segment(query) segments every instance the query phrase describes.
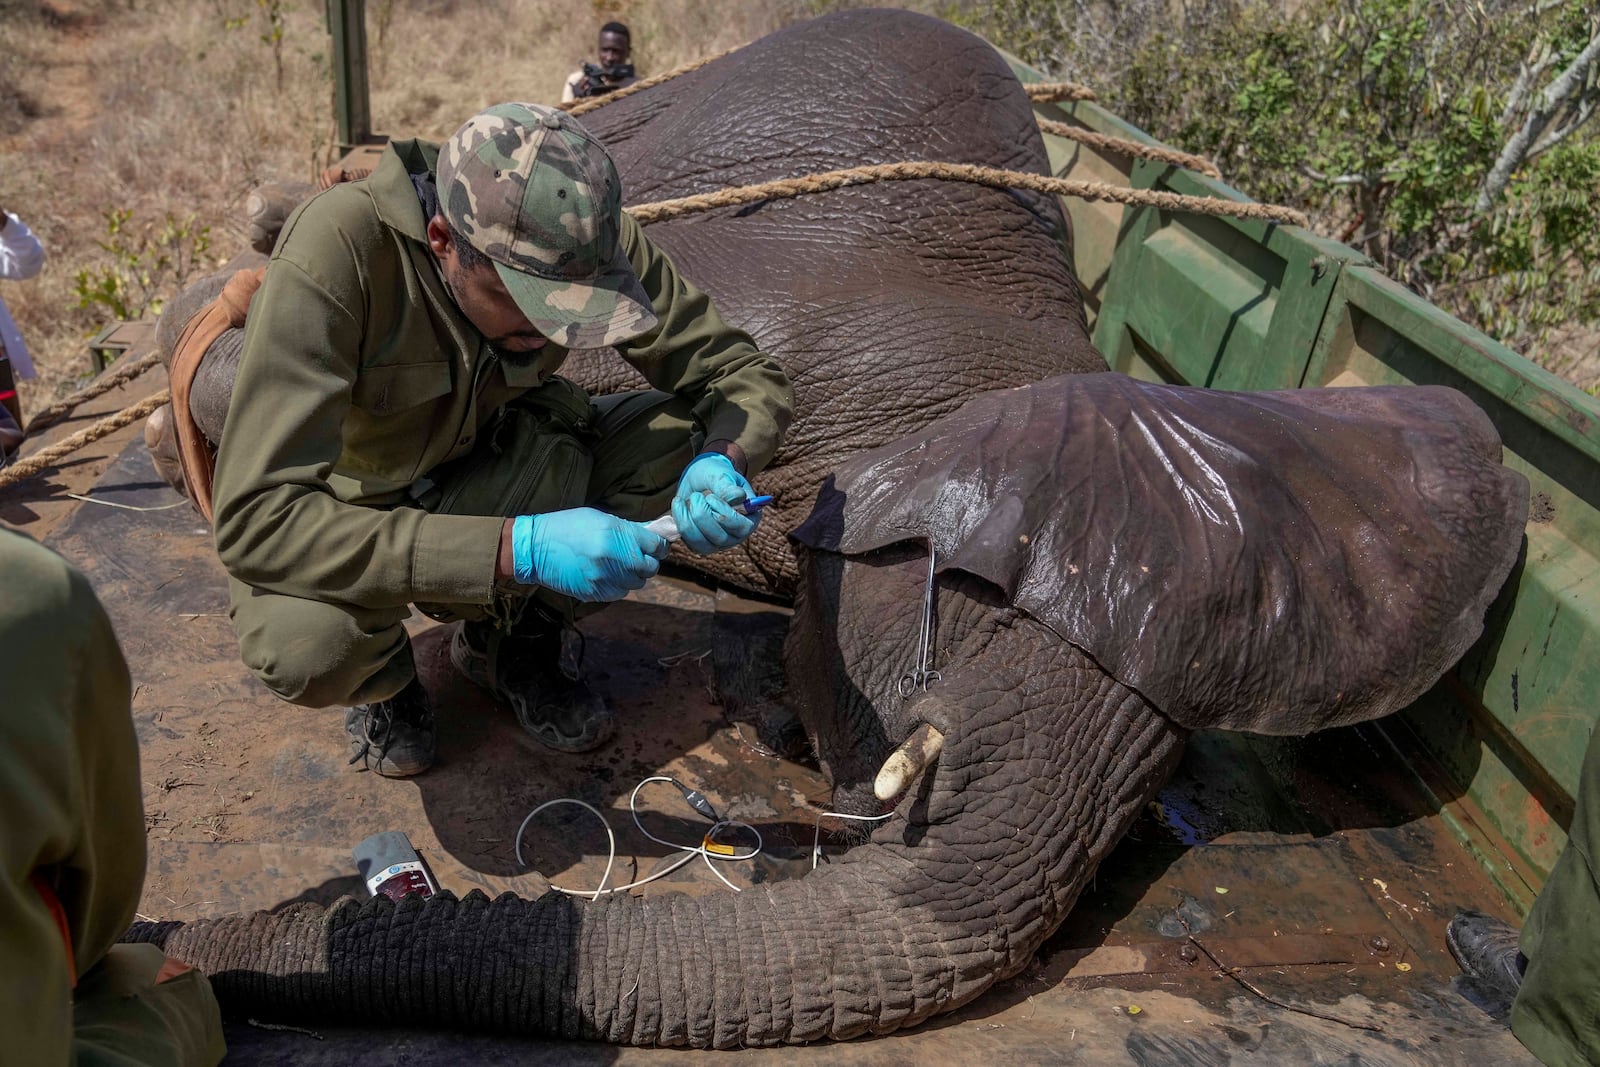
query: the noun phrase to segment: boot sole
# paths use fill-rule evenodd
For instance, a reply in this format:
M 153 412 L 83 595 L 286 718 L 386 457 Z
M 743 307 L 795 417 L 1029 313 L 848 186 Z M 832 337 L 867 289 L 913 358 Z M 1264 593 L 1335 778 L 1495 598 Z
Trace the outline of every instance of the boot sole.
M 519 701 L 491 681 L 488 674 L 488 656 L 471 648 L 466 639 L 464 629 L 458 629 L 452 638 L 449 653 L 452 666 L 473 684 L 494 694 L 498 700 L 510 706 L 523 729 L 540 744 L 555 751 L 574 754 L 589 752 L 605 744 L 615 735 L 614 715 L 608 714 L 596 720 L 595 728 L 573 738 L 556 733 L 548 724 L 531 722 L 521 710 Z

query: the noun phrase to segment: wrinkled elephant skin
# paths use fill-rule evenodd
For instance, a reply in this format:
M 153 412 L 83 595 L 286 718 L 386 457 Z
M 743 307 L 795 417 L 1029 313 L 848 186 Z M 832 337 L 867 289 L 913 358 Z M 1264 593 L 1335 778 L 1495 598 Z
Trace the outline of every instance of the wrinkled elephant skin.
M 797 532 L 799 593 L 785 655 L 791 701 L 814 735 L 841 810 L 877 813 L 876 768 L 902 742 L 936 727 L 943 750 L 910 778 L 868 843 L 808 877 L 715 897 L 485 899 L 482 895 L 358 903 L 134 929 L 209 973 L 220 998 L 256 1015 L 438 1025 L 654 1044 L 733 1048 L 888 1032 L 955 1008 L 1025 966 L 1179 758 L 1190 729 L 1215 726 L 1295 733 L 1382 715 L 1431 685 L 1480 633 L 1484 610 L 1516 560 L 1527 512 L 1527 481 L 1504 467 L 1489 421 L 1457 392 L 1435 388 L 1237 394 L 1154 386 L 1103 373 L 1067 376 L 979 398 L 920 432 L 840 464 Z M 915 660 L 930 542 L 939 554 L 931 687 L 902 696 L 897 682 Z
M 758 488 L 777 497 L 756 535 L 743 549 L 685 562 L 749 589 L 792 592 L 794 559 L 783 537 L 808 511 L 822 479 L 841 459 L 919 429 L 982 391 L 1021 385 L 1060 373 L 1105 369 L 1104 359 L 1090 344 L 1080 293 L 1061 240 L 1067 225 L 1054 197 L 926 180 L 867 185 L 652 224 L 647 232 L 695 282 L 711 293 L 730 322 L 746 330 L 785 366 L 796 387 L 797 421 Z M 612 150 L 633 204 L 861 165 L 930 159 L 1050 174 L 1033 107 L 1003 60 L 986 42 L 946 24 L 904 12 L 864 11 L 841 14 L 778 33 L 688 75 L 581 116 Z M 623 386 L 631 372 L 613 355 L 586 352 L 570 360 L 565 374 L 599 391 Z

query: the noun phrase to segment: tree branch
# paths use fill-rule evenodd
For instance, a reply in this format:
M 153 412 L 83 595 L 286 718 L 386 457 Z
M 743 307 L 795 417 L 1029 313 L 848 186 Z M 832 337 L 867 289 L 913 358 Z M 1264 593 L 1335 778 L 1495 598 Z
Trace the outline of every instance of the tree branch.
M 1392 180 L 1397 176 L 1396 172 L 1386 171 L 1368 175 L 1354 173 L 1334 176 L 1327 175 L 1302 162 L 1297 165 L 1297 169 L 1305 176 L 1316 182 L 1333 186 L 1356 186 L 1375 187 Z
M 1520 66 L 1518 76 L 1509 93 L 1499 121 L 1501 126 L 1508 126 L 1522 109 L 1535 81 L 1555 63 L 1555 56 L 1549 51 L 1549 42 L 1540 40 L 1530 47 L 1528 58 Z M 1543 55 L 1535 54 L 1542 49 Z
M 1475 206 L 1477 212 L 1486 213 L 1504 191 L 1516 169 L 1531 157 L 1530 150 L 1540 139 L 1551 120 L 1571 98 L 1583 94 L 1589 72 L 1600 59 L 1600 33 L 1596 33 L 1564 72 L 1553 81 L 1543 94 L 1538 105 L 1528 115 L 1519 129 L 1507 142 L 1483 182 Z M 1580 122 L 1589 116 L 1580 109 Z
M 1527 153 L 1530 159 L 1542 154 L 1563 141 L 1588 120 L 1594 113 L 1593 103 L 1589 102 L 1586 106 L 1582 106 L 1572 121 L 1559 127 L 1545 137 Z

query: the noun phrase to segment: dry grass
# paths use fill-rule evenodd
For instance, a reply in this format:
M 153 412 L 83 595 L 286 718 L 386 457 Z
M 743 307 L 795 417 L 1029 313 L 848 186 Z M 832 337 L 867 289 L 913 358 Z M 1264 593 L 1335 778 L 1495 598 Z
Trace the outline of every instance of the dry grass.
M 110 267 L 106 211 L 131 211 L 130 240 L 173 217 L 210 227 L 211 249 L 195 267 L 206 270 L 245 247 L 240 206 L 248 190 L 266 179 L 309 179 L 335 156 L 328 36 L 320 0 L 284 3 L 283 86 L 279 89 L 262 3 L 246 0 L 0 0 L 0 204 L 18 214 L 38 233 L 50 256 L 43 275 L 26 283 L 5 283 L 3 295 L 32 349 L 41 377 L 21 385 L 27 410 L 71 389 L 89 370 L 85 341 L 110 320 L 103 307 L 77 308 L 76 274 Z M 555 102 L 567 74 L 592 53 L 598 25 L 617 17 L 634 29 L 634 61 L 644 75 L 725 50 L 810 14 L 813 5 L 799 0 L 367 0 L 374 127 L 397 135 L 442 138 L 480 107 L 508 98 Z M 151 278 L 169 296 L 182 279 L 169 269 Z

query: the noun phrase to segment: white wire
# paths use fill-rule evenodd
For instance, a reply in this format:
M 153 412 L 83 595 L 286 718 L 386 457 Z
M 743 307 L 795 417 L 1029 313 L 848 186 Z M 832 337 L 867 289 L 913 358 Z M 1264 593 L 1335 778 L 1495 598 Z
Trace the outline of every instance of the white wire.
M 816 869 L 821 852 L 820 841 L 820 825 L 823 818 L 828 817 L 855 821 L 876 822 L 890 818 L 896 813 L 892 812 L 877 816 L 867 816 L 853 815 L 835 812 L 821 812 L 817 816 L 814 827 L 814 841 L 812 853 L 812 870 Z
M 596 900 L 605 890 L 605 884 L 611 872 L 615 859 L 616 851 L 614 835 L 605 817 L 598 809 L 584 801 L 574 798 L 558 798 L 546 802 L 534 808 L 525 818 L 519 827 L 515 840 L 515 853 L 520 866 L 528 866 L 522 857 L 520 843 L 527 825 L 539 814 L 549 808 L 563 803 L 581 806 L 599 818 L 607 833 L 610 853 L 605 871 L 602 876 L 599 887 L 591 893 L 567 889 L 551 884 L 551 888 L 572 895 L 587 895 Z
M 190 503 L 187 498 L 167 505 L 151 506 L 136 506 L 87 495 L 72 493 L 65 493 L 67 497 L 88 503 L 137 512 L 157 512 L 177 508 Z
M 652 776 L 640 781 L 629 797 L 630 811 L 636 827 L 642 835 L 654 842 L 685 853 L 680 859 L 646 877 L 624 885 L 607 888 L 606 884 L 616 859 L 616 847 L 614 835 L 603 813 L 591 805 L 575 798 L 558 798 L 544 803 L 533 809 L 524 819 L 515 837 L 515 852 L 519 865 L 526 867 L 521 851 L 521 840 L 527 826 L 539 813 L 557 804 L 567 803 L 582 806 L 600 819 L 608 835 L 608 863 L 599 885 L 595 890 L 575 890 L 551 884 L 550 888 L 566 894 L 597 899 L 600 895 L 622 892 L 641 886 L 678 870 L 698 856 L 704 860 L 713 874 L 736 893 L 744 891 L 726 878 L 711 861 L 748 861 L 761 853 L 764 842 L 760 832 L 752 825 L 738 820 L 716 819 L 697 845 L 686 845 L 657 837 L 646 830 L 640 821 L 636 805 L 637 794 L 644 786 L 653 782 L 669 782 L 684 791 L 683 785 L 671 776 Z M 745 827 L 755 838 L 757 844 L 746 853 L 725 855 L 711 853 L 706 847 L 706 840 L 715 842 L 718 831 L 730 827 Z

